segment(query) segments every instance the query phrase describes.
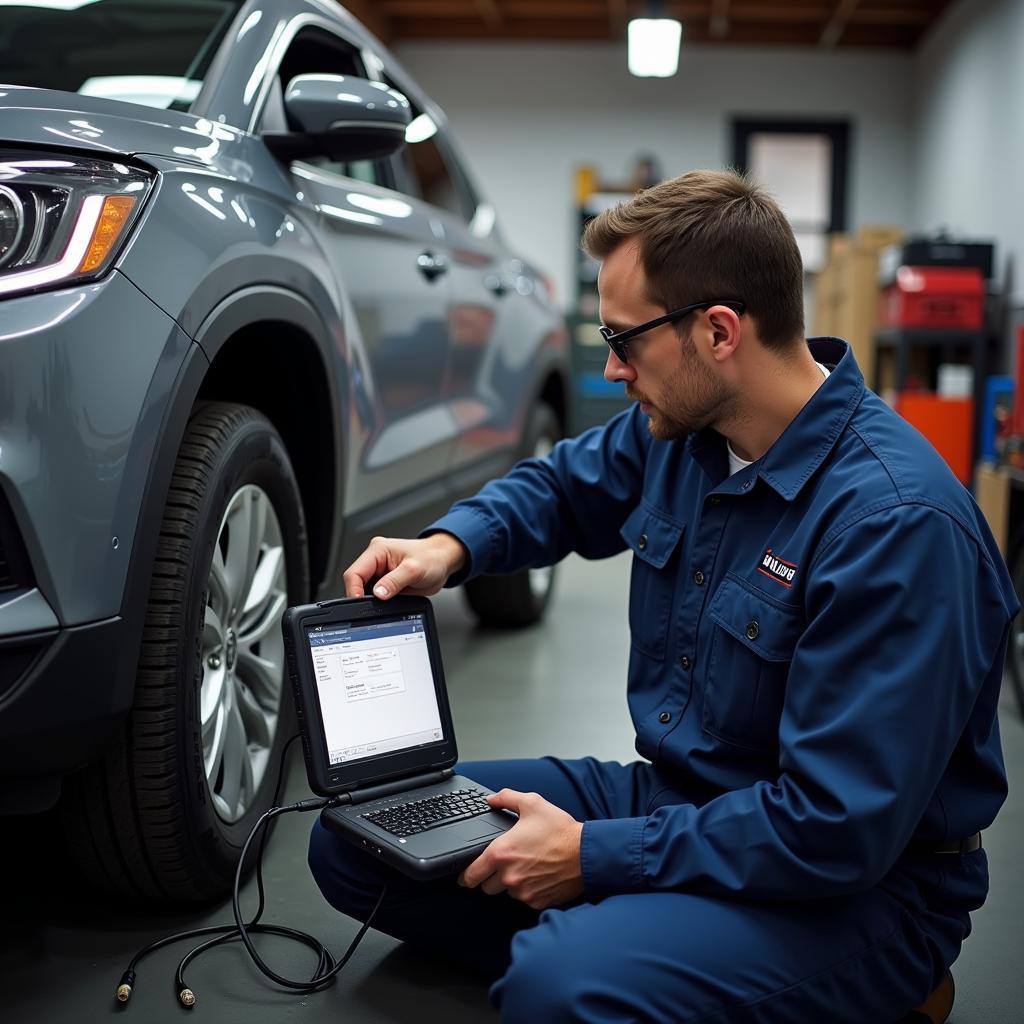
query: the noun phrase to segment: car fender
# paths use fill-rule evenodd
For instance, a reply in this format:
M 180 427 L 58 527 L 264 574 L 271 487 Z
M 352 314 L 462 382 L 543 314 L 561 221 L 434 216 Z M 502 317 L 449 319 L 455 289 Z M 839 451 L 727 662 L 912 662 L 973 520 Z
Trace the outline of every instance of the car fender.
M 344 450 L 340 441 L 347 403 L 343 388 L 345 376 L 341 355 L 320 315 L 305 298 L 281 286 L 248 286 L 223 299 L 201 323 L 178 374 L 160 426 L 154 456 L 140 505 L 136 541 L 132 550 L 121 609 L 134 654 L 121 662 L 134 667 L 136 661 L 162 519 L 175 463 L 193 406 L 202 395 L 204 382 L 224 345 L 242 329 L 268 321 L 288 325 L 310 336 L 323 361 L 325 379 L 330 393 L 336 444 L 334 509 L 341 508 Z M 134 692 L 134 677 L 119 685 L 115 704 L 126 711 L 131 705 Z M 338 540 L 335 536 L 327 563 L 334 565 Z

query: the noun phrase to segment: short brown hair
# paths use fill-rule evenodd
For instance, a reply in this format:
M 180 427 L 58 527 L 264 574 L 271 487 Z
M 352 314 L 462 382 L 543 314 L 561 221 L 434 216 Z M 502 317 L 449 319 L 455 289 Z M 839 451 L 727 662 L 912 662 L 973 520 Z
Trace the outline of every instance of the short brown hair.
M 804 335 L 802 261 L 791 227 L 777 204 L 764 190 L 734 171 L 698 170 L 655 185 L 592 219 L 583 233 L 582 247 L 591 257 L 602 260 L 627 239 L 636 238 L 651 301 L 670 311 L 701 300 L 738 299 L 746 303 L 746 311 L 756 320 L 759 338 L 766 346 L 777 349 L 787 348 Z

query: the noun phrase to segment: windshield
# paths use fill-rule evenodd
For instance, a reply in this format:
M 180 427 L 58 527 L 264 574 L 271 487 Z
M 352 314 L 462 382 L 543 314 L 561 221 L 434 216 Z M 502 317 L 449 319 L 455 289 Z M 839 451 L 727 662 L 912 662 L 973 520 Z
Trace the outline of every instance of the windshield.
M 165 109 L 188 110 L 198 93 L 214 53 L 243 0 L 10 0 L 0 0 L 0 83 L 47 88 L 127 101 Z

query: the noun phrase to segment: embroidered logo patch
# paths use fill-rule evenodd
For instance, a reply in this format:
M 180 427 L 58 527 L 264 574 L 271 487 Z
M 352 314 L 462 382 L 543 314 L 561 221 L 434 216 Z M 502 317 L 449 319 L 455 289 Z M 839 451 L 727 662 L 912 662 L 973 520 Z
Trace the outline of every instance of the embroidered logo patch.
M 771 549 L 766 549 L 760 565 L 757 567 L 759 572 L 767 576 L 787 588 L 791 588 L 797 568 L 796 564 L 788 562 L 774 555 Z

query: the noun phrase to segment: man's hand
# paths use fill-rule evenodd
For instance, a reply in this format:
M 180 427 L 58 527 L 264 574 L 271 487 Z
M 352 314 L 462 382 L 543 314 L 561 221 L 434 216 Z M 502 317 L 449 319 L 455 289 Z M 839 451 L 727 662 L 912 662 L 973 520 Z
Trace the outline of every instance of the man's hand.
M 506 833 L 493 841 L 487 848 L 459 877 L 459 883 L 470 888 L 478 886 L 491 895 L 506 891 L 514 898 L 537 910 L 565 904 L 583 893 L 580 851 L 583 824 L 537 794 L 504 789 L 488 798 L 491 807 L 511 810 L 519 813 L 519 821 Z
M 343 576 L 347 597 L 360 597 L 365 594 L 367 585 L 378 578 L 372 593 L 378 598 L 387 599 L 401 593 L 423 596 L 439 593 L 450 575 L 462 568 L 466 558 L 466 550 L 460 541 L 451 534 L 441 532 L 422 539 L 410 540 L 374 537 L 368 547 L 352 564 Z

